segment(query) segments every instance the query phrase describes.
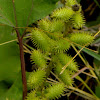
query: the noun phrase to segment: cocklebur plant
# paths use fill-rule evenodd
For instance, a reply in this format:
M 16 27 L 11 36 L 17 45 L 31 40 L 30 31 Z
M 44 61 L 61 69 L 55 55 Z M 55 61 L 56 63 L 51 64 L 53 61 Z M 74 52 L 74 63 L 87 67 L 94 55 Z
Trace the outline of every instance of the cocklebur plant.
M 66 93 L 65 91 L 67 86 L 72 86 L 73 82 L 74 82 L 72 78 L 71 78 L 78 69 L 79 66 L 77 64 L 74 60 L 69 64 L 62 74 L 59 73 L 63 70 L 61 69 L 73 58 L 69 55 L 68 55 L 66 51 L 69 50 L 70 46 L 71 46 L 70 41 L 83 46 L 84 45 L 92 42 L 94 38 L 90 33 L 86 32 L 74 32 L 73 30 L 73 26 L 75 29 L 79 29 L 82 28 L 85 24 L 85 20 L 81 12 L 81 7 L 77 2 L 76 0 L 66 0 L 65 6 L 61 8 L 59 8 L 53 11 L 49 19 L 45 18 L 38 21 L 38 27 L 34 28 L 31 33 L 31 39 L 33 43 L 33 44 L 36 48 L 32 51 L 31 57 L 32 63 L 36 65 L 37 67 L 36 71 L 31 72 L 28 79 L 28 86 L 31 87 L 31 91 L 26 98 L 26 100 L 33 100 L 31 99 L 38 100 L 52 100 L 56 98 L 59 98 L 62 94 Z M 50 77 L 49 79 L 51 71 L 55 77 L 58 77 L 58 79 L 51 79 Z M 71 29 L 71 34 L 68 29 L 68 32 L 67 29 L 67 23 L 69 28 Z M 48 79 L 52 80 L 50 81 L 46 80 Z M 68 42 L 67 40 L 69 39 L 70 40 Z M 39 96 L 38 94 L 39 92 Z

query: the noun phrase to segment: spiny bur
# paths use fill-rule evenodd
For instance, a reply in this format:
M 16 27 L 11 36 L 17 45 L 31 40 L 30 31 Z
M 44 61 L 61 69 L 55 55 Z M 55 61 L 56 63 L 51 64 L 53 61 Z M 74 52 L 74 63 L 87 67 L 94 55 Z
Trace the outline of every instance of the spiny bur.
M 65 85 L 62 83 L 58 83 L 56 84 L 55 84 L 51 86 L 49 86 L 46 90 L 47 93 L 45 95 L 47 99 L 48 100 L 48 99 L 52 99 L 53 100 L 53 99 L 61 97 L 61 96 L 63 93 L 65 89 Z
M 31 73 L 28 78 L 28 81 L 27 82 L 29 87 L 33 89 L 38 87 L 41 86 L 42 82 L 43 83 L 46 76 L 45 77 L 46 73 L 44 70 L 36 70 L 38 71 L 31 72 Z

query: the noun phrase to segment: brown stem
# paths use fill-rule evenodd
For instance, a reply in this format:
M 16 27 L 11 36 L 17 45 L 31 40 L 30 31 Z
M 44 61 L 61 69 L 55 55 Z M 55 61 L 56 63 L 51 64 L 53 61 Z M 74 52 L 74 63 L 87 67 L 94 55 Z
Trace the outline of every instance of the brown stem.
M 23 46 L 23 42 L 22 38 L 21 38 L 19 33 L 17 29 L 16 30 L 16 31 L 19 43 L 20 52 L 20 56 L 21 66 L 22 78 L 23 92 L 23 100 L 25 100 L 25 98 L 27 95 L 27 84 L 25 70 L 25 64 L 24 55 Z
M 17 34 L 19 44 L 20 54 L 21 68 L 22 78 L 23 92 L 23 100 L 25 100 L 25 98 L 27 95 L 27 84 L 26 80 L 25 67 L 24 53 L 23 48 L 23 37 L 21 37 L 18 29 L 15 29 Z M 15 19 L 16 24 L 16 28 L 18 26 L 17 23 L 16 9 L 15 8 L 14 0 L 12 0 L 13 7 Z

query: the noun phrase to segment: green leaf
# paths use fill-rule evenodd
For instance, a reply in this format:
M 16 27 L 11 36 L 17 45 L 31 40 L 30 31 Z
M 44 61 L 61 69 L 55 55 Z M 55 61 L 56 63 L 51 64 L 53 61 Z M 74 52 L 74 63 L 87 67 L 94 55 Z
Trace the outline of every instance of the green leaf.
M 55 7 L 55 3 L 59 0 L 0 0 L 0 22 L 1 22 L 10 26 L 14 26 L 12 27 L 16 26 L 16 20 L 17 22 L 17 27 L 26 27 L 27 25 L 31 24 L 37 20 L 38 20 L 46 16 L 51 13 L 52 10 L 55 9 L 56 5 Z M 15 5 L 15 9 L 14 11 L 14 7 Z M 16 19 L 15 21 L 15 17 L 16 15 Z M 19 32 L 22 32 L 22 28 L 21 31 Z
M 0 100 L 22 100 L 22 84 L 21 73 L 20 71 L 17 75 L 17 77 L 14 82 L 10 89 L 9 89 L 6 91 L 5 92 L 3 95 L 0 95 Z
M 78 3 L 82 2 L 80 1 L 82 0 L 77 0 Z
M 98 1 L 96 0 L 94 0 L 94 1 L 99 8 L 100 8 L 100 5 Z
M 19 51 L 18 47 L 17 42 L 12 42 L 4 45 L 0 45 L 0 81 L 3 80 L 10 81 L 10 82 L 14 81 L 17 74 L 20 70 L 20 64 L 19 55 Z M 12 40 L 16 38 L 16 36 L 13 32 L 12 34 L 12 28 L 8 26 L 0 26 L 0 44 L 5 42 L 8 41 Z
M 22 93 L 23 95 L 22 90 L 22 77 L 21 79 L 22 75 L 21 77 L 21 72 L 19 72 L 16 77 L 12 85 L 11 84 L 9 85 L 10 84 L 4 81 L 0 81 L 0 100 L 22 100 Z M 27 72 L 26 75 L 27 80 L 30 74 L 30 72 Z M 11 86 L 10 87 L 10 85 L 11 85 Z M 29 89 L 28 88 L 28 90 L 29 90 Z
M 100 61 L 99 61 L 96 59 L 95 58 L 93 62 L 94 66 L 94 70 L 96 74 L 96 75 L 98 78 L 99 81 L 100 79 Z
M 98 96 L 100 99 L 100 86 L 97 86 L 95 90 L 96 96 Z
M 81 50 L 83 51 L 96 59 L 100 61 L 100 55 L 92 51 L 85 48 Z M 79 50 L 80 49 L 82 48 L 78 46 Z
M 100 37 L 96 39 L 95 39 L 92 44 L 93 45 L 98 44 L 100 43 Z M 99 46 L 100 45 L 98 45 L 98 46 Z
M 6 24 L 10 26 L 14 26 L 15 23 L 14 18 L 14 14 L 13 7 L 12 0 L 0 0 L 0 22 Z
M 8 83 L 7 85 L 5 81 L 0 81 L 0 97 L 2 95 L 8 90 L 9 86 Z
M 100 17 L 99 15 L 95 21 L 86 22 L 88 23 L 85 24 L 89 27 L 94 26 L 98 24 L 100 24 Z M 97 28 L 97 30 L 98 30 L 98 29 Z

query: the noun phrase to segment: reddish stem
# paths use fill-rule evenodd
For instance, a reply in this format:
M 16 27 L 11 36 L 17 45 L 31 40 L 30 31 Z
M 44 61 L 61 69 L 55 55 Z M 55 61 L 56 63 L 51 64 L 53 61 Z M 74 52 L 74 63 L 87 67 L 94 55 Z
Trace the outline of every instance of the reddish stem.
M 27 95 L 27 84 L 25 70 L 25 62 L 24 57 L 23 44 L 23 39 L 21 38 L 19 33 L 17 29 L 16 30 L 16 31 L 19 43 L 20 55 L 21 66 L 22 78 L 23 92 L 23 100 L 25 100 L 25 98 Z
M 25 70 L 25 62 L 24 57 L 23 44 L 23 36 L 21 37 L 18 29 L 15 29 L 17 34 L 19 44 L 20 54 L 21 68 L 22 78 L 23 92 L 23 100 L 25 100 L 25 98 L 27 95 L 27 84 Z M 15 20 L 16 24 L 16 28 L 18 26 L 17 23 L 17 19 L 15 6 L 14 2 L 15 4 L 14 0 L 12 0 L 13 7 Z

